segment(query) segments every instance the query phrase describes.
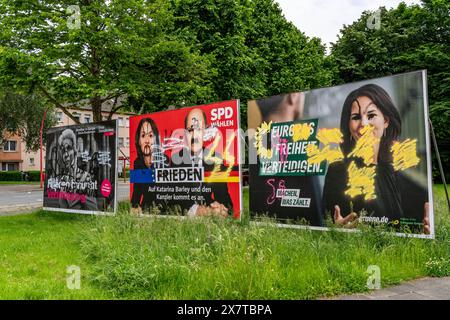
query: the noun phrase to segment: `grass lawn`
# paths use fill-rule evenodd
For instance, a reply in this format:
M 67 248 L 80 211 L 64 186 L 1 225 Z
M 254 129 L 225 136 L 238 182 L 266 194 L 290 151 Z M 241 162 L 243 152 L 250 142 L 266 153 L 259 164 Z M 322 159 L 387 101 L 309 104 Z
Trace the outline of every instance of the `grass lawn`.
M 252 299 L 312 299 L 323 296 L 366 291 L 367 271 L 368 265 L 378 265 L 381 269 L 382 287 L 427 275 L 436 276 L 450 275 L 450 216 L 447 208 L 443 186 L 435 186 L 436 240 L 400 238 L 372 229 L 364 230 L 360 233 L 326 232 L 268 227 L 259 227 L 248 223 L 247 217 L 240 222 L 209 218 L 205 219 L 156 218 L 138 219 L 127 215 L 127 206 L 122 204 L 117 217 L 97 217 L 40 211 L 32 214 L 0 218 L 0 299 Z M 71 265 L 80 266 L 82 275 L 80 290 L 69 290 L 66 286 L 66 268 Z M 247 203 L 248 192 L 244 191 L 244 203 Z
M 72 265 L 79 265 L 82 272 L 86 269 L 87 265 L 80 250 L 80 234 L 90 225 L 92 217 L 40 211 L 29 215 L 22 215 L 6 217 L 0 217 L 0 299 L 72 299 L 95 298 L 106 298 L 106 292 L 83 281 L 81 290 L 70 290 L 66 288 L 67 266 Z

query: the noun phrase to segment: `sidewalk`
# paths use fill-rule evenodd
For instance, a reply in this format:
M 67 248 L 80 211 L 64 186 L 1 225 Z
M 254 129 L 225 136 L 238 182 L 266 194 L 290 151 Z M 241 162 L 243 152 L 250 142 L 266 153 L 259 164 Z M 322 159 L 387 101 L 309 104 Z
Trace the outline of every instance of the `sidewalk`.
M 26 192 L 37 191 L 42 190 L 39 183 L 33 184 L 21 184 L 17 183 L 19 184 L 0 184 L 0 193 L 9 192 Z
M 431 278 L 427 277 L 403 283 L 399 285 L 386 288 L 362 294 L 347 295 L 335 297 L 330 299 L 337 300 L 450 300 L 450 277 L 436 278 Z
M 5 216 L 10 216 L 24 214 L 29 214 L 39 210 L 43 208 L 42 202 L 40 203 L 32 204 L 20 205 L 0 206 L 0 217 Z

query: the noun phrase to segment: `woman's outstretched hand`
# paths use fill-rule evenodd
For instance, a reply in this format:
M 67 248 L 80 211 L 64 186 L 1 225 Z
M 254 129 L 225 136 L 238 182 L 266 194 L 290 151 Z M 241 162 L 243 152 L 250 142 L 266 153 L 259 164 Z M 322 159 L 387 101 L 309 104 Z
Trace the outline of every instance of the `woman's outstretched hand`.
M 214 216 L 221 217 L 225 218 L 228 217 L 228 209 L 224 205 L 215 201 L 208 206 L 204 205 L 200 205 L 197 210 L 195 215 L 198 216 Z
M 423 227 L 423 233 L 428 235 L 431 233 L 429 215 L 429 203 L 427 202 L 425 202 L 424 206 L 424 210 Z
M 355 212 L 349 213 L 346 217 L 342 217 L 339 205 L 335 205 L 334 209 L 334 218 L 335 224 L 339 226 L 343 226 L 345 228 L 354 228 L 356 225 L 357 220 L 356 220 L 358 216 Z

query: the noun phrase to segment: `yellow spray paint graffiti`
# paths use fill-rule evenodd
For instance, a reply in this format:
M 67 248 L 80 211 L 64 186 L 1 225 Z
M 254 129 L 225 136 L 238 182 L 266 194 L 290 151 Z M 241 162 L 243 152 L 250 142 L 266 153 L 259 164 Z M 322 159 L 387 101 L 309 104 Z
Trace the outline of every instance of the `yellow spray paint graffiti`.
M 235 157 L 231 151 L 236 137 L 235 131 L 227 140 L 228 140 L 225 150 L 224 158 L 228 163 L 227 170 L 222 172 L 220 171 L 223 160 L 219 157 L 212 156 L 217 148 L 218 144 L 221 140 L 220 136 L 217 136 L 209 152 L 205 158 L 205 161 L 210 161 L 214 163 L 214 167 L 212 171 L 210 176 L 205 178 L 205 182 L 239 182 L 239 177 L 230 177 L 230 174 L 233 168 L 233 165 L 235 161 Z
M 348 195 L 353 198 L 358 195 L 364 195 L 364 200 L 371 200 L 376 198 L 375 191 L 374 181 L 375 175 L 375 167 L 366 167 L 358 168 L 354 161 L 351 161 L 348 170 L 348 181 L 347 185 L 349 188 L 344 193 Z
M 336 128 L 331 129 L 327 129 L 326 128 L 318 130 L 317 139 L 322 143 L 325 145 L 332 143 L 340 144 L 342 141 L 343 136 L 340 130 Z
M 293 135 L 292 139 L 294 143 L 295 142 L 302 140 L 308 140 L 311 134 L 311 127 L 309 124 L 305 123 L 301 124 L 295 124 L 292 129 L 293 131 Z
M 393 166 L 395 171 L 402 170 L 412 167 L 418 164 L 420 161 L 416 154 L 416 139 L 412 140 L 408 139 L 402 142 L 395 142 L 391 148 L 393 159 Z
M 308 162 L 312 164 L 316 163 L 320 163 L 325 160 L 331 163 L 343 160 L 344 156 L 342 152 L 339 147 L 333 147 L 328 144 L 333 143 L 337 144 L 342 142 L 342 134 L 339 129 L 335 128 L 336 129 L 321 129 L 318 131 L 317 138 L 324 146 L 324 148 L 320 150 L 317 146 L 312 144 L 308 145 L 306 149 L 308 157 Z
M 270 123 L 263 122 L 260 127 L 257 128 L 255 135 L 255 139 L 254 146 L 256 147 L 257 155 L 261 157 L 259 158 L 266 159 L 271 159 L 273 154 L 272 149 L 268 149 L 263 146 L 263 136 L 266 134 L 270 133 L 270 130 L 272 125 L 272 121 L 268 122 Z
M 348 154 L 348 158 L 362 158 L 364 162 L 365 166 L 361 168 L 357 167 L 356 163 L 352 161 L 347 169 L 348 175 L 348 189 L 344 192 L 352 198 L 359 195 L 363 195 L 366 200 L 376 199 L 374 180 L 376 173 L 375 166 L 368 167 L 374 163 L 374 147 L 380 140 L 373 135 L 374 127 L 369 125 L 364 127 L 361 131 L 362 136 L 358 139 L 352 152 Z M 340 148 L 332 148 L 330 143 L 341 143 L 343 135 L 338 128 L 333 129 L 319 129 L 317 136 L 318 140 L 324 145 L 321 150 L 317 146 L 312 144 L 307 146 L 308 163 L 320 163 L 327 160 L 329 164 L 345 159 Z M 395 171 L 404 170 L 418 164 L 420 160 L 416 155 L 416 140 L 407 139 L 403 142 L 395 142 L 391 149 L 393 157 L 393 165 Z
M 373 163 L 374 155 L 374 150 L 373 146 L 380 141 L 378 138 L 374 137 L 373 133 L 374 127 L 369 125 L 362 128 L 361 132 L 362 136 L 358 139 L 354 148 L 352 152 L 347 156 L 352 157 L 359 157 L 363 159 L 366 165 Z
M 343 160 L 344 158 L 342 151 L 338 148 L 331 148 L 331 146 L 326 146 L 321 150 L 316 146 L 318 145 L 310 144 L 306 147 L 306 149 L 308 157 L 308 163 L 313 164 L 319 164 L 323 161 L 326 160 L 330 163 L 331 163 Z

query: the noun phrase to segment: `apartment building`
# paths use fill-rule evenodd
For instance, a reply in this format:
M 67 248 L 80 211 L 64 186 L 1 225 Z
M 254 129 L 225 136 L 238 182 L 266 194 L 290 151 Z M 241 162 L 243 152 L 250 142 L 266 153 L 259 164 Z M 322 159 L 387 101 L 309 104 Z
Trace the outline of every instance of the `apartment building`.
M 0 171 L 18 171 L 21 169 L 23 161 L 22 158 L 22 153 L 21 151 L 23 147 L 22 145 L 24 144 L 19 137 L 15 135 L 10 135 L 12 136 L 7 137 L 6 141 L 4 145 L 0 146 Z
M 40 152 L 27 152 L 25 143 L 21 140 L 19 136 L 13 135 L 7 138 L 5 145 L 0 146 L 0 171 L 21 171 L 40 170 Z M 135 113 L 127 112 L 118 112 L 112 115 L 113 120 L 117 119 L 119 131 L 118 138 L 118 157 L 119 171 L 120 173 L 124 164 L 128 167 L 130 162 L 125 159 L 129 159 L 129 146 L 130 142 L 129 131 L 129 118 Z M 88 123 L 93 122 L 93 114 L 90 107 L 81 105 L 83 106 L 68 109 L 75 117 L 79 119 L 80 123 Z M 56 126 L 68 126 L 76 123 L 61 111 L 56 109 Z M 106 102 L 103 106 L 103 120 L 107 120 L 111 107 L 111 103 Z M 43 166 L 45 170 L 45 149 L 42 157 L 44 157 Z

